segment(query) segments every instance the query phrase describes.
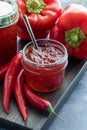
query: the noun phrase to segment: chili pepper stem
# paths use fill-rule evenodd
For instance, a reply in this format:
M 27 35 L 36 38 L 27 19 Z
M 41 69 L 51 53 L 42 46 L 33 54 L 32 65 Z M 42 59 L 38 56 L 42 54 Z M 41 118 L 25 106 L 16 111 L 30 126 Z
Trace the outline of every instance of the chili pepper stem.
M 52 106 L 49 106 L 47 110 L 49 112 L 53 114 L 63 122 L 66 123 L 68 122 L 66 121 L 55 112 Z

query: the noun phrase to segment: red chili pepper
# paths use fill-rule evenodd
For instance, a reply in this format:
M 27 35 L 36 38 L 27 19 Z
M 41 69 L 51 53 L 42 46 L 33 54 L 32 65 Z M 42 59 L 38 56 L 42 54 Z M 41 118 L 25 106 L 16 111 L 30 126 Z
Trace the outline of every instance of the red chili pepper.
M 8 111 L 9 107 L 10 99 L 12 92 L 13 87 L 15 82 L 21 66 L 21 61 L 22 53 L 20 52 L 15 55 L 10 63 L 9 67 L 6 73 L 4 82 L 3 91 L 3 105 L 6 112 L 9 113 L 9 109 Z
M 30 103 L 35 107 L 41 110 L 46 111 L 47 111 L 54 114 L 55 115 L 61 120 L 65 123 L 66 123 L 66 121 L 62 119 L 59 115 L 56 114 L 50 102 L 40 97 L 33 92 L 27 84 L 25 84 L 24 87 L 24 92 L 25 96 L 29 103 Z
M 24 71 L 25 70 L 21 69 L 17 77 L 14 87 L 14 95 L 17 103 L 20 111 L 25 121 L 26 119 L 27 121 L 28 115 L 28 113 L 25 100 L 24 97 L 23 89 L 24 83 Z
M 87 59 L 87 7 L 86 9 L 83 5 L 77 4 L 69 4 L 69 5 L 65 7 L 55 26 L 53 27 L 50 33 L 50 38 L 53 39 L 57 40 L 64 44 L 66 47 L 69 55 L 71 58 L 71 56 L 76 58 L 79 59 Z
M 6 72 L 10 64 L 11 63 L 9 63 L 5 64 L 5 65 L 0 67 L 0 80 L 1 82 L 4 78 Z

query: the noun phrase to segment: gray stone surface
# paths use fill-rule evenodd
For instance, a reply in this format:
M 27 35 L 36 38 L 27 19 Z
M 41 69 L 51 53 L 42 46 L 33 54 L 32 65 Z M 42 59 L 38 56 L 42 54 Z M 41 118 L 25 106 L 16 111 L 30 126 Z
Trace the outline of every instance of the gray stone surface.
M 63 7 L 64 7 L 69 4 L 72 3 L 76 3 L 84 5 L 86 8 L 87 6 L 87 0 L 59 0 L 61 3 Z
M 55 118 L 49 127 L 48 130 L 87 130 L 87 71 L 86 71 L 76 87 L 75 88 L 75 89 L 67 101 L 62 108 L 58 114 L 62 116 L 63 118 L 67 120 L 67 123 L 65 124 L 60 121 L 56 118 Z

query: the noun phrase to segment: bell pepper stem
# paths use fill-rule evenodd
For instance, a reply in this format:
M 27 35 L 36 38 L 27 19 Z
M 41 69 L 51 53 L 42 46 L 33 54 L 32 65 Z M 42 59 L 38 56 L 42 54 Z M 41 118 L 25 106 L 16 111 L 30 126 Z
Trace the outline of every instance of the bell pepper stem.
M 77 28 L 73 28 L 69 30 L 65 31 L 65 40 L 70 46 L 74 48 L 78 46 L 83 42 L 86 37 L 83 31 L 80 27 L 75 27 Z
M 26 5 L 27 11 L 30 13 L 41 13 L 46 5 L 43 0 L 27 0 Z

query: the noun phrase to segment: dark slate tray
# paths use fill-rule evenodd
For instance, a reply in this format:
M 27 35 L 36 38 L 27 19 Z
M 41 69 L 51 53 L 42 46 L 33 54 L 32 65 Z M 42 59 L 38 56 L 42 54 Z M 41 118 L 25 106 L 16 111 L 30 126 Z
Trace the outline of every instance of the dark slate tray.
M 0 130 L 33 130 L 28 128 L 27 128 L 18 124 L 14 123 L 11 122 L 2 118 L 0 118 Z
M 13 130 L 17 128 L 20 130 L 28 130 L 29 128 L 35 130 L 47 130 L 48 125 L 51 123 L 55 116 L 51 114 L 50 114 L 40 111 L 33 107 L 29 104 L 27 104 L 29 114 L 28 119 L 25 123 L 22 118 L 13 95 L 12 95 L 10 107 L 10 113 L 8 114 L 5 113 L 3 108 L 2 101 L 2 88 L 3 84 L 1 84 L 0 91 L 0 123 L 0 127 L 5 128 L 7 130 Z M 48 100 L 52 103 L 52 105 L 56 112 L 60 112 L 59 111 L 63 105 L 69 97 L 74 88 L 81 78 L 81 77 L 84 73 L 87 68 L 87 61 L 85 60 L 77 60 L 73 58 L 72 57 L 69 61 L 66 71 L 65 77 L 62 83 L 61 82 L 61 87 L 57 91 L 49 93 L 43 93 L 45 94 L 40 93 L 36 93 L 38 94 L 42 97 Z M 21 41 L 19 38 L 18 43 L 18 51 L 21 50 L 26 43 L 25 41 Z M 6 121 L 6 126 L 4 125 L 5 123 Z

